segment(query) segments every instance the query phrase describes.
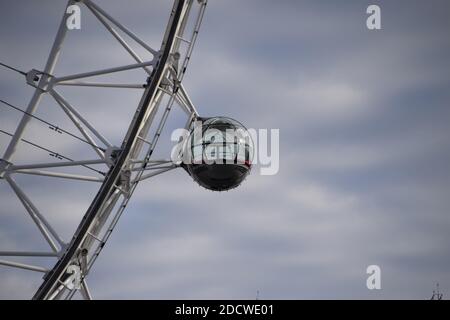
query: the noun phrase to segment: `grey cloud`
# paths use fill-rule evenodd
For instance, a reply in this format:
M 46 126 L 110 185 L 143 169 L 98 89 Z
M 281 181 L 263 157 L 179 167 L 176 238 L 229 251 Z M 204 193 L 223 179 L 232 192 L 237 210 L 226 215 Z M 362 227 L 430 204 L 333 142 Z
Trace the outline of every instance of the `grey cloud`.
M 230 115 L 255 128 L 281 128 L 281 170 L 277 176 L 259 176 L 257 168 L 239 189 L 221 194 L 208 192 L 199 187 L 182 171 L 172 172 L 140 185 L 132 201 L 89 278 L 94 297 L 102 298 L 254 298 L 258 289 L 262 298 L 428 298 L 437 280 L 444 290 L 450 286 L 448 172 L 449 69 L 448 6 L 447 1 L 380 1 L 384 29 L 378 33 L 365 30 L 365 8 L 370 3 L 362 1 L 210 1 L 185 84 L 202 115 Z M 25 68 L 42 67 L 64 5 L 55 8 L 54 1 L 35 2 L 22 0 L 2 7 L 0 60 Z M 57 71 L 62 74 L 110 66 L 127 60 L 124 51 L 83 11 L 87 32 L 70 34 L 68 48 Z M 64 94 L 75 101 L 80 110 L 91 113 L 93 122 L 115 142 L 119 142 L 127 123 L 121 120 L 130 117 L 140 93 L 64 89 Z M 44 246 L 44 242 L 35 243 L 39 232 L 24 224 L 28 218 L 5 185 L 0 183 L 1 216 L 0 235 L 1 246 L 26 249 Z M 152 43 L 158 43 L 167 17 L 167 3 L 160 1 L 149 11 L 145 0 L 124 8 L 118 0 L 98 2 Z M 93 196 L 95 186 L 75 183 L 65 187 L 46 214 L 68 237 Z M 3 268 L 0 272 L 0 298 L 28 298 L 39 284 L 40 276 Z M 24 106 L 31 94 L 18 77 L 3 70 L 0 79 L 1 97 Z M 19 181 L 42 207 L 55 199 L 55 181 L 21 177 Z M 45 144 L 70 154 L 93 155 L 86 149 L 46 134 Z M 382 267 L 382 291 L 367 291 L 365 269 L 371 263 Z M 0 128 L 13 129 L 17 116 L 0 109 Z M 33 124 L 28 137 L 43 135 L 46 129 Z M 126 76 L 126 81 L 140 81 L 145 75 L 134 73 Z M 108 123 L 102 122 L 105 110 L 110 112 Z M 20 21 L 7 12 L 16 12 L 24 18 Z M 33 156 L 42 160 L 48 155 L 33 152 Z M 181 123 L 181 116 L 177 115 L 170 125 Z M 32 156 L 25 149 L 17 158 Z M 55 121 L 61 118 L 59 114 L 51 113 Z M 1 137 L 1 149 L 8 140 Z M 40 115 L 53 106 L 49 103 Z

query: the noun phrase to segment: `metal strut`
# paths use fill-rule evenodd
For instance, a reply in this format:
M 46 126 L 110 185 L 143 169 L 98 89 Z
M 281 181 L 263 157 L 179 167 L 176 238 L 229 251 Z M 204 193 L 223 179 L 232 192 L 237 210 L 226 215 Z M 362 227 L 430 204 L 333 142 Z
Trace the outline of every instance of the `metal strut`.
M 58 289 L 61 280 L 64 276 L 68 267 L 72 264 L 80 249 L 84 239 L 86 238 L 91 227 L 97 216 L 102 213 L 101 211 L 108 198 L 112 195 L 123 171 L 141 128 L 145 122 L 149 107 L 156 97 L 160 82 L 164 75 L 177 32 L 181 19 L 186 0 L 176 0 L 174 6 L 166 35 L 162 47 L 162 51 L 152 73 L 138 108 L 138 112 L 122 144 L 120 153 L 116 161 L 107 174 L 101 187 L 87 211 L 78 227 L 72 240 L 68 245 L 65 253 L 58 261 L 54 267 L 46 275 L 43 282 L 33 297 L 33 299 L 47 299 L 53 297 L 53 291 Z
M 0 178 L 8 182 L 19 198 L 49 244 L 53 252 L 2 251 L 0 256 L 20 256 L 57 258 L 57 263 L 49 270 L 41 267 L 9 261 L 0 260 L 0 264 L 45 273 L 43 282 L 32 299 L 70 299 L 78 291 L 86 299 L 92 298 L 86 283 L 86 277 L 115 227 L 139 182 L 178 167 L 172 160 L 153 160 L 152 155 L 174 102 L 178 104 L 189 117 L 187 127 L 198 114 L 181 83 L 195 42 L 206 5 L 206 1 L 198 0 L 200 5 L 191 39 L 184 36 L 187 22 L 195 0 L 175 0 L 160 51 L 153 49 L 90 0 L 83 0 L 83 2 L 134 59 L 137 63 L 128 65 L 58 77 L 52 75 L 66 32 L 65 20 L 68 18 L 65 12 L 45 67 L 42 72 L 34 69 L 26 73 L 2 63 L 0 65 L 25 75 L 27 83 L 36 89 L 27 108 L 23 110 L 0 99 L 1 104 L 22 113 L 22 118 L 15 132 L 0 131 L 12 138 L 3 157 L 0 161 Z M 82 219 L 69 243 L 63 242 L 51 226 L 26 195 L 14 182 L 12 174 L 28 174 L 86 181 L 101 182 L 101 187 Z M 126 135 L 120 147 L 112 145 L 56 90 L 56 86 L 79 86 L 115 88 L 142 89 L 144 92 Z M 32 118 L 47 125 L 57 133 L 64 133 L 90 145 L 99 156 L 97 160 L 74 160 L 28 140 L 22 138 L 28 123 Z M 34 113 L 43 94 L 51 95 L 78 129 L 83 137 L 78 136 L 38 117 Z M 145 84 L 107 83 L 78 81 L 85 78 L 139 68 L 150 74 Z M 23 142 L 45 151 L 60 161 L 45 163 L 14 164 L 13 157 L 19 142 Z M 37 170 L 47 168 L 68 167 L 79 166 L 97 172 L 100 176 L 85 176 L 60 172 Z M 118 29 L 149 51 L 154 58 L 143 61 L 118 33 Z M 146 139 L 165 95 L 170 97 L 168 101 L 152 139 Z M 106 165 L 107 174 L 91 166 L 98 164 Z M 181 45 L 187 45 L 183 61 L 179 51 Z M 69 6 L 79 0 L 69 0 Z M 97 141 L 103 143 L 105 147 L 97 145 Z

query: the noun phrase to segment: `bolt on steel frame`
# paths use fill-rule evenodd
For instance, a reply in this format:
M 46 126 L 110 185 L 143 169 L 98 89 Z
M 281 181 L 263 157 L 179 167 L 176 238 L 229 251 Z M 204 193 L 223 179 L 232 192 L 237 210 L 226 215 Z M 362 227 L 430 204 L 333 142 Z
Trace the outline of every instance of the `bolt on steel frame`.
M 187 129 L 198 114 L 183 85 L 182 80 L 189 62 L 206 7 L 207 1 L 175 0 L 160 49 L 155 50 L 91 0 L 69 0 L 67 6 L 83 3 L 137 63 L 106 69 L 58 77 L 53 74 L 67 32 L 66 21 L 69 15 L 65 13 L 59 26 L 55 40 L 43 71 L 33 70 L 26 74 L 27 83 L 36 88 L 33 95 L 0 162 L 0 178 L 10 186 L 51 248 L 50 252 L 0 252 L 0 256 L 19 257 L 48 257 L 57 258 L 57 263 L 51 269 L 10 261 L 0 260 L 0 265 L 24 269 L 44 273 L 43 282 L 34 295 L 32 299 L 71 299 L 78 290 L 86 300 L 92 297 L 85 279 L 115 227 L 139 182 L 179 167 L 170 160 L 153 160 L 152 155 L 170 112 L 175 103 L 187 114 Z M 33 163 L 22 165 L 14 165 L 14 156 L 26 129 L 44 94 L 51 96 L 77 128 L 98 155 L 98 159 L 78 160 L 42 163 Z M 100 188 L 69 242 L 64 241 L 14 179 L 15 174 L 27 174 L 100 183 Z M 58 86 L 82 86 L 105 88 L 140 89 L 144 92 L 120 147 L 115 147 L 69 102 L 56 90 Z M 96 82 L 83 82 L 82 79 L 134 69 L 143 69 L 149 76 L 145 85 L 133 84 L 116 84 Z M 107 171 L 104 175 L 90 176 L 50 171 L 46 170 L 58 168 L 89 165 L 104 165 Z M 144 61 L 120 34 L 120 31 L 151 54 L 153 58 L 149 61 Z M 194 19 L 191 33 L 186 31 L 190 19 Z M 156 125 L 156 132 L 148 137 L 151 126 Z M 159 109 L 163 112 L 158 122 L 155 116 Z M 183 54 L 179 53 L 182 45 L 185 50 Z

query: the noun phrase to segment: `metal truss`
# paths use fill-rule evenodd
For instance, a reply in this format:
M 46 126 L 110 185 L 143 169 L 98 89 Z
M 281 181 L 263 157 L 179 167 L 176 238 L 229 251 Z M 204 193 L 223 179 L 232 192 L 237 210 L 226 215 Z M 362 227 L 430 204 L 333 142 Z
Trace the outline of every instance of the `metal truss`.
M 154 49 L 91 0 L 69 0 L 67 6 L 77 3 L 86 6 L 105 28 L 134 59 L 135 63 L 101 70 L 62 76 L 54 76 L 54 70 L 67 32 L 66 23 L 69 13 L 65 13 L 59 27 L 44 70 L 32 70 L 26 74 L 27 83 L 36 89 L 18 125 L 0 162 L 0 180 L 8 184 L 16 195 L 50 247 L 49 252 L 1 251 L 0 257 L 49 257 L 57 260 L 52 269 L 10 261 L 0 260 L 1 265 L 44 273 L 43 282 L 32 299 L 71 299 L 78 290 L 84 299 L 92 299 L 86 280 L 89 272 L 110 236 L 140 181 L 145 180 L 179 167 L 170 160 L 151 158 L 173 105 L 179 106 L 187 115 L 187 128 L 198 114 L 183 85 L 182 80 L 189 62 L 206 7 L 206 1 L 175 0 L 160 49 Z M 42 98 L 46 94 L 53 98 L 99 157 L 94 159 L 74 160 L 54 154 L 61 161 L 15 165 L 14 156 L 21 142 L 26 141 L 23 135 Z M 38 208 L 16 182 L 13 176 L 21 174 L 36 175 L 71 180 L 77 180 L 99 183 L 100 187 L 70 241 L 63 240 Z M 58 86 L 70 86 L 108 88 L 137 89 L 143 90 L 143 94 L 127 132 L 120 147 L 116 147 L 89 122 L 88 118 L 84 115 L 58 91 Z M 134 69 L 143 69 L 149 76 L 145 84 L 109 83 L 86 81 L 86 78 L 117 73 Z M 92 170 L 95 174 L 85 175 L 57 172 L 57 168 L 80 167 L 92 169 L 91 165 L 104 166 L 104 171 Z M 153 58 L 147 61 L 142 59 L 122 35 L 147 51 Z M 160 109 L 163 115 L 157 121 L 155 116 Z M 194 19 L 191 29 L 187 30 L 190 19 Z M 149 136 L 150 128 L 155 126 L 155 133 Z

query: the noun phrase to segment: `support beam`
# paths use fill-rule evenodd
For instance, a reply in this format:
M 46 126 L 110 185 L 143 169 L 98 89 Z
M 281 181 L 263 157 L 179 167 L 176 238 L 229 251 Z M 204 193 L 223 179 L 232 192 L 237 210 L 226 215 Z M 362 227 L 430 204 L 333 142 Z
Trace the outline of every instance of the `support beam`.
M 63 109 L 64 110 L 68 110 L 80 120 L 92 133 L 108 147 L 112 147 L 111 143 L 102 135 L 83 117 L 81 115 L 77 110 L 62 97 L 59 93 L 52 89 L 50 92 L 51 95 Z M 75 122 L 71 116 L 69 116 L 72 120 L 76 124 L 78 128 L 80 128 L 79 124 L 76 120 Z M 80 129 L 82 133 L 86 134 L 86 132 L 85 131 Z
M 71 161 L 63 162 L 41 163 L 37 164 L 17 165 L 13 165 L 7 170 L 9 171 L 13 171 L 25 169 L 31 169 L 52 168 L 58 167 L 79 166 L 97 164 L 105 164 L 107 163 L 103 160 L 83 160 L 79 161 Z
M 93 300 L 92 296 L 89 289 L 85 277 L 82 281 L 81 286 L 81 291 L 80 289 L 81 294 L 85 300 Z
M 29 115 L 34 113 L 42 97 L 43 92 L 42 88 L 47 87 L 50 80 L 49 75 L 53 73 L 57 61 L 60 53 L 67 29 L 66 24 L 66 20 L 69 15 L 70 14 L 65 12 L 59 26 L 56 37 L 53 44 L 42 75 L 39 81 L 38 85 L 30 101 L 26 110 L 26 114 L 24 114 L 14 134 L 12 139 L 7 148 L 3 157 L 4 160 L 11 162 L 12 158 L 28 124 L 31 119 Z M 67 6 L 72 5 L 75 0 L 69 0 Z
M 179 166 L 174 165 L 173 166 L 166 168 L 146 174 L 143 175 L 137 179 L 132 182 L 134 183 L 139 182 L 144 180 L 155 176 L 163 173 L 174 169 L 178 167 Z
M 138 107 L 125 137 L 121 145 L 121 151 L 116 159 L 115 164 L 107 173 L 105 180 L 79 224 L 71 241 L 65 249 L 65 253 L 45 278 L 43 283 L 36 292 L 32 299 L 47 299 L 52 296 L 63 278 L 66 270 L 78 253 L 81 248 L 90 248 L 84 244 L 88 232 L 99 234 L 92 229 L 98 227 L 100 219 L 106 221 L 110 213 L 106 214 L 105 205 L 115 194 L 114 184 L 115 186 L 129 160 L 135 158 L 139 152 L 136 147 L 137 136 L 142 132 L 142 128 L 146 126 L 149 120 L 149 115 L 151 111 L 149 107 L 157 98 L 157 89 L 160 83 L 167 64 L 169 60 L 174 41 L 182 16 L 182 12 L 187 0 L 175 0 L 164 38 L 161 53 L 157 58 L 158 62 L 151 78 L 139 103 Z M 122 212 L 125 207 L 129 197 L 124 198 L 124 203 L 117 209 Z M 150 157 L 148 153 L 146 159 Z
M 51 247 L 54 252 L 59 252 L 58 248 L 52 239 L 49 234 L 58 242 L 61 247 L 65 247 L 65 244 L 59 236 L 54 230 L 48 222 L 42 215 L 31 201 L 19 187 L 11 177 L 8 174 L 5 178 L 8 182 L 16 194 L 27 210 L 33 220 Z
M 1 265 L 23 269 L 32 271 L 41 272 L 45 273 L 49 271 L 48 269 L 42 267 L 25 264 L 14 262 L 10 261 L 0 260 L 0 265 Z
M 64 105 L 62 101 L 55 99 L 58 104 L 78 129 L 93 149 L 96 154 L 106 163 L 106 160 L 104 152 L 99 148 L 97 144 L 85 129 L 80 122 L 76 116 L 68 109 L 67 105 Z
M 65 284 L 60 281 L 59 282 L 61 283 L 58 287 L 48 299 L 49 300 L 56 300 L 60 299 L 62 295 L 67 288 Z
M 198 113 L 194 105 L 189 96 L 182 83 L 179 84 L 179 89 L 178 91 L 183 98 L 187 104 L 191 112 L 193 112 L 197 117 L 198 115 Z
M 136 167 L 130 170 L 133 171 L 134 173 L 134 171 L 151 170 L 168 169 L 172 169 L 173 167 L 173 165 L 166 166 L 162 166 L 155 164 L 156 165 L 151 165 L 144 168 L 140 167 Z
M 91 82 L 69 81 L 65 82 L 61 82 L 56 85 L 63 86 L 71 86 L 90 87 L 109 88 L 113 88 L 134 89 L 145 89 L 145 84 L 119 84 L 107 83 Z
M 127 65 L 118 67 L 103 69 L 95 71 L 77 74 L 54 78 L 54 83 L 57 84 L 65 81 L 74 80 L 85 78 L 102 75 L 114 73 L 124 71 L 141 68 L 155 64 L 154 60 L 153 60 L 145 62 Z
M 106 12 L 97 5 L 91 1 L 89 0 L 85 0 L 84 2 L 86 6 L 97 11 L 110 21 L 117 27 L 139 44 L 146 49 L 152 54 L 156 57 L 159 53 L 159 52 L 149 46 L 143 41 L 140 39 L 133 33 L 116 20 Z
M 143 160 L 130 160 L 130 163 L 134 164 L 138 163 L 142 163 L 146 162 L 153 165 L 158 164 L 170 163 L 173 161 L 169 159 L 163 159 L 161 160 L 151 160 L 147 161 Z
M 89 5 L 87 5 L 87 6 L 95 16 L 103 25 L 116 39 L 124 48 L 135 60 L 136 62 L 140 63 L 144 62 L 143 61 L 139 56 L 128 44 L 119 34 L 101 15 L 93 6 Z M 146 67 L 142 67 L 147 73 L 150 77 L 151 75 L 151 70 Z
M 37 175 L 50 177 L 61 178 L 67 179 L 84 181 L 97 182 L 103 182 L 103 180 L 105 179 L 96 177 L 79 175 L 63 173 L 52 172 L 48 171 L 34 170 L 27 169 L 29 170 L 22 169 L 24 170 L 16 170 L 15 173 L 19 173 L 33 175 Z
M 0 256 L 8 256 L 27 257 L 58 257 L 58 253 L 54 252 L 23 252 L 9 251 L 11 252 L 4 251 L 0 251 Z

